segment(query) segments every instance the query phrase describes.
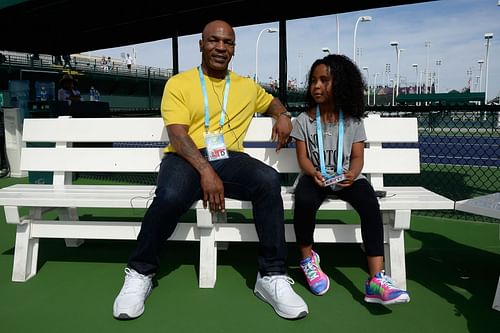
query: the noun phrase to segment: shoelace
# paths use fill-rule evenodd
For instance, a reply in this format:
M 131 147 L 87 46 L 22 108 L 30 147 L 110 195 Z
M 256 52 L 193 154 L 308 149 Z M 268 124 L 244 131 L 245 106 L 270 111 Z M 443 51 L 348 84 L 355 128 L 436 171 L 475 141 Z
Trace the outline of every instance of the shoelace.
M 390 289 L 394 288 L 394 281 L 389 277 L 384 274 L 381 279 L 381 285 L 384 287 L 389 287 Z
M 302 267 L 306 275 L 309 280 L 313 280 L 316 279 L 319 275 L 317 266 L 313 264 L 312 260 L 310 261 L 304 265 Z
M 271 276 L 268 276 L 270 284 L 273 288 L 276 296 L 279 297 L 284 289 L 288 288 L 295 283 L 293 279 L 290 277 L 286 275 L 275 275 Z
M 148 282 L 149 278 L 147 277 L 132 271 L 131 269 L 127 268 L 125 268 L 126 278 L 125 277 L 125 282 L 123 288 L 123 292 L 124 294 L 131 293 L 136 293 L 138 289 L 141 290 L 145 290 L 144 285 Z

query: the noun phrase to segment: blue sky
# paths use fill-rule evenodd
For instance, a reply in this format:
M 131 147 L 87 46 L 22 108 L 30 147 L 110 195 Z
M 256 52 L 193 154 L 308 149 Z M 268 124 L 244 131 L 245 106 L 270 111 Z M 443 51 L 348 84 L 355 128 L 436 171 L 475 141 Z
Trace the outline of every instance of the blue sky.
M 446 92 L 453 89 L 460 90 L 468 85 L 470 79 L 472 91 L 479 90 L 478 78 L 480 74 L 478 60 L 486 60 L 485 33 L 493 33 L 494 37 L 490 40 L 488 74 L 488 98 L 500 95 L 500 8 L 498 0 L 441 0 L 431 2 L 374 9 L 339 14 L 340 53 L 353 57 L 353 40 L 355 25 L 358 17 L 367 15 L 372 17 L 372 21 L 358 23 L 356 45 L 362 52 L 356 58 L 359 67 L 368 67 L 369 83 L 373 84 L 375 73 L 379 84 L 395 78 L 396 70 L 396 50 L 389 42 L 398 40 L 400 48 L 405 50 L 400 53 L 400 66 L 401 86 L 415 84 L 417 73 L 413 64 L 418 64 L 417 71 L 422 72 L 427 68 L 439 78 L 439 91 Z M 326 47 L 337 53 L 337 39 L 336 14 L 310 18 L 287 21 L 288 78 L 304 81 L 311 62 L 327 54 L 321 50 Z M 93 55 L 120 58 L 121 53 L 131 53 L 135 47 L 137 64 L 165 68 L 172 68 L 171 39 L 89 52 Z M 266 28 L 278 28 L 278 21 L 264 24 L 236 27 L 236 52 L 232 65 L 233 70 L 239 74 L 253 76 L 255 72 L 256 44 L 259 33 Z M 263 33 L 258 43 L 258 76 L 260 81 L 269 82 L 269 77 L 278 78 L 278 33 Z M 198 46 L 199 34 L 179 38 L 179 66 L 181 71 L 199 65 L 201 58 Z M 485 89 L 486 65 L 482 64 L 482 88 Z M 418 73 L 419 80 L 424 78 L 426 74 Z M 386 63 L 390 68 L 390 73 L 386 73 Z M 437 60 L 441 60 L 441 66 L 436 65 Z M 430 41 L 430 48 L 424 45 Z

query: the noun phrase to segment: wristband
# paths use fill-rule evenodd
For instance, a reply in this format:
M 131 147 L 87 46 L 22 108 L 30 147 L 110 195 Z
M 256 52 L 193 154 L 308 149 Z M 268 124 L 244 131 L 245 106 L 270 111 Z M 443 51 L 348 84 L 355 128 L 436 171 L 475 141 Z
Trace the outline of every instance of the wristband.
M 283 115 L 287 116 L 288 118 L 292 118 L 292 114 L 290 112 L 286 111 L 281 113 L 278 115 L 278 118 Z

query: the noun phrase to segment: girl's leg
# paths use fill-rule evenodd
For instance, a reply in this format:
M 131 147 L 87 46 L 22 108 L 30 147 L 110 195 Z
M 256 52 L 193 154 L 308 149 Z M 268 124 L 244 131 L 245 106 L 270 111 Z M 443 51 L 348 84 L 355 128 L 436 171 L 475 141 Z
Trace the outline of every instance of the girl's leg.
M 361 230 L 363 242 L 367 256 L 368 266 L 370 277 L 383 270 L 384 265 L 383 262 L 384 251 L 383 236 L 383 225 L 379 203 L 372 186 L 366 179 L 361 179 L 354 182 L 352 185 L 337 192 L 338 196 L 343 200 L 347 201 L 356 211 L 360 217 L 361 223 Z
M 294 214 L 293 221 L 296 240 L 300 250 L 302 259 L 311 256 L 312 252 L 312 246 L 314 242 L 313 236 L 316 222 L 316 213 L 322 203 L 326 197 L 327 193 L 326 189 L 317 186 L 312 177 L 306 175 L 302 175 L 296 187 L 294 197 Z

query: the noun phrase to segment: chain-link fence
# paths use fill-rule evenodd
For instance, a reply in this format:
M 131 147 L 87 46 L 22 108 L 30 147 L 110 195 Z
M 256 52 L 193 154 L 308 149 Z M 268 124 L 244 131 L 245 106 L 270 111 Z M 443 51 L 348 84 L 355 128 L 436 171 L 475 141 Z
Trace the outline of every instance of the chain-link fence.
M 381 116 L 414 117 L 418 118 L 419 132 L 419 146 L 421 158 L 421 172 L 417 175 L 387 175 L 385 181 L 387 185 L 414 185 L 423 186 L 456 201 L 500 191 L 500 105 L 468 105 L 466 106 L 405 106 L 383 107 L 368 107 L 367 111 L 380 114 Z M 455 212 L 463 217 L 481 220 L 491 220 L 487 218 L 474 217 L 464 213 Z M 443 214 L 433 212 L 431 214 Z

